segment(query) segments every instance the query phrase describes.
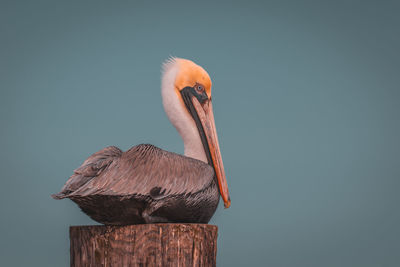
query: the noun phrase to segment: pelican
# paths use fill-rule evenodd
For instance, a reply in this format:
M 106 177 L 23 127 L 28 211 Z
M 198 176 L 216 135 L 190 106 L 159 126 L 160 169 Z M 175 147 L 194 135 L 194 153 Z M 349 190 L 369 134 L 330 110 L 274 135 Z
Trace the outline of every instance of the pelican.
M 120 225 L 169 222 L 174 223 L 208 223 L 217 208 L 221 195 L 226 209 L 231 205 L 214 119 L 211 97 L 212 82 L 208 74 L 202 67 L 187 59 L 171 58 L 163 64 L 161 87 L 162 101 L 167 116 L 182 138 L 184 145 L 184 155 L 169 152 L 148 144 L 142 144 L 135 146 L 124 152 L 115 146 L 107 147 L 91 155 L 83 163 L 66 182 L 60 193 L 51 196 L 56 199 L 68 198 L 78 204 L 82 211 L 98 222 L 108 225 Z

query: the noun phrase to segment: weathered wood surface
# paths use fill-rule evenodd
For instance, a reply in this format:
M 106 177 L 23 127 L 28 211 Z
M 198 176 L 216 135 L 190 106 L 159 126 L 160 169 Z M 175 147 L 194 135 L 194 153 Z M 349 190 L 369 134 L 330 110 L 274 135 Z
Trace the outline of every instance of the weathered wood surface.
M 74 226 L 70 227 L 70 251 L 71 267 L 78 267 L 101 266 L 107 267 L 114 266 L 147 266 L 151 267 L 156 266 L 179 266 L 183 267 L 190 266 L 216 266 L 217 238 L 218 226 L 203 224 L 144 224 L 140 225 L 118 226 Z

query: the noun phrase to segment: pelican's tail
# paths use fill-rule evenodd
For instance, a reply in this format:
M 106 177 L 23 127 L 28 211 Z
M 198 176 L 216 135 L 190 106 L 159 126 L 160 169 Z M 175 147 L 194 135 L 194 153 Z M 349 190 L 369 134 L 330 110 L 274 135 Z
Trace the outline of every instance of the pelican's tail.
M 69 196 L 61 192 L 57 194 L 52 194 L 51 196 L 52 198 L 57 200 L 62 199 L 67 197 Z

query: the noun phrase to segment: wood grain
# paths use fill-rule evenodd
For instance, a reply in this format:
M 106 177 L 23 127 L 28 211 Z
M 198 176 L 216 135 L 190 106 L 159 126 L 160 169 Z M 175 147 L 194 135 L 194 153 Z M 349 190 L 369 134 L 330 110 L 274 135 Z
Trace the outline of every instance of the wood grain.
M 70 227 L 70 240 L 71 266 L 75 267 L 102 266 L 106 267 L 115 266 L 147 266 L 151 267 L 156 266 L 178 266 L 182 267 L 191 266 L 216 266 L 217 238 L 217 234 L 218 230 L 217 226 L 204 224 L 144 224 L 140 225 L 118 226 L 74 226 Z

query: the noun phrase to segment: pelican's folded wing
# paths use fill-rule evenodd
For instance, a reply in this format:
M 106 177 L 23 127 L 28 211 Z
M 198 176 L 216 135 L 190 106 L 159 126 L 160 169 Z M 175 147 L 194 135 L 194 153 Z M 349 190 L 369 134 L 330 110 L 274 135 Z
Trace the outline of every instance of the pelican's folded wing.
M 80 190 L 86 184 L 90 181 L 99 176 L 111 165 L 113 161 L 121 156 L 122 152 L 120 149 L 114 146 L 110 146 L 103 149 L 95 153 L 85 160 L 83 164 L 79 168 L 74 171 L 74 173 L 67 181 L 60 193 L 52 195 L 53 198 L 58 199 L 66 198 Z
M 125 152 L 121 156 L 116 158 L 94 179 L 88 180 L 84 185 L 74 192 L 71 196 L 104 195 L 111 195 L 128 196 L 137 195 L 148 196 L 154 198 L 161 198 L 165 196 L 184 194 L 192 194 L 201 191 L 210 185 L 214 178 L 214 171 L 211 166 L 203 162 L 177 154 L 165 151 L 154 146 L 145 144 L 136 146 Z

